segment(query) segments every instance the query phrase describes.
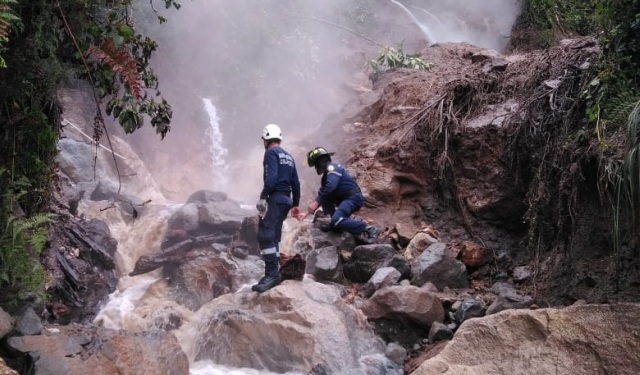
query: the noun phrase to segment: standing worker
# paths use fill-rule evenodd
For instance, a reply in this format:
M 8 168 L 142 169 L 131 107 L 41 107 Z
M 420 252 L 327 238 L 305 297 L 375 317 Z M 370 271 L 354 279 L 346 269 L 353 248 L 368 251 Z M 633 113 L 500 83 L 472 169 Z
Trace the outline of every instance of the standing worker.
M 307 160 L 309 167 L 315 167 L 317 174 L 322 176 L 321 185 L 317 197 L 308 207 L 308 214 L 313 215 L 318 208 L 322 207 L 324 213 L 331 215 L 330 225 L 320 229 L 329 230 L 337 229 L 348 232 L 355 236 L 369 240 L 375 240 L 380 233 L 379 229 L 360 220 L 352 219 L 351 215 L 364 205 L 364 198 L 358 185 L 351 175 L 339 164 L 331 161 L 331 156 L 335 153 L 329 153 L 324 147 L 316 147 L 308 153 Z
M 258 283 L 252 286 L 252 290 L 261 293 L 278 285 L 282 280 L 279 274 L 279 245 L 283 223 L 290 209 L 293 216 L 299 216 L 300 184 L 294 160 L 290 154 L 280 147 L 282 136 L 280 126 L 273 124 L 268 124 L 263 129 L 262 138 L 265 149 L 263 164 L 263 176 L 264 186 L 260 195 L 260 199 L 256 206 L 260 216 L 258 228 L 258 239 L 259 245 L 265 265 L 265 275 Z

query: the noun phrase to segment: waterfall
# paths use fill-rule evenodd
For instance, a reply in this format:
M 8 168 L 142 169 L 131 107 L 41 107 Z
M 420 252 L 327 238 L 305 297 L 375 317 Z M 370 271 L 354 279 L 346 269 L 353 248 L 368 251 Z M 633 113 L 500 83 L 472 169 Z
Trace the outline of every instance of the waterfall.
M 206 132 L 210 142 L 209 147 L 211 155 L 211 169 L 213 182 L 211 187 L 215 190 L 222 191 L 226 191 L 228 180 L 228 166 L 226 161 L 226 157 L 229 151 L 223 146 L 223 141 L 222 132 L 220 128 L 220 120 L 215 106 L 209 98 L 203 98 L 204 108 L 209 117 L 210 125 Z
M 418 20 L 408 8 L 398 1 L 394 0 L 391 0 L 391 2 L 399 6 L 411 19 L 420 29 L 423 33 L 426 38 L 428 43 L 431 44 L 437 43 L 436 42 L 435 38 L 432 34 L 428 28 L 428 27 L 419 22 Z

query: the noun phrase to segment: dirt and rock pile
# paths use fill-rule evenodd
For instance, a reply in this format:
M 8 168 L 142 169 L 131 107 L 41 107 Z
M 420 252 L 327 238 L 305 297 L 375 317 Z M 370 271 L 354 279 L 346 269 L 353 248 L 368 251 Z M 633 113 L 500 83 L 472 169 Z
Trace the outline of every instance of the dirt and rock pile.
M 472 277 L 471 286 L 485 290 L 498 278 L 507 278 L 538 299 L 540 304 L 570 304 L 580 299 L 595 303 L 637 300 L 638 276 L 633 274 L 633 262 L 627 265 L 627 279 L 623 283 L 615 276 L 618 262 L 612 249 L 611 228 L 605 214 L 611 210 L 599 195 L 598 166 L 594 161 L 598 145 L 575 143 L 587 129 L 582 121 L 585 108 L 580 96 L 591 81 L 592 68 L 597 62 L 601 51 L 593 38 L 566 39 L 549 50 L 504 54 L 464 44 L 435 45 L 423 51 L 424 58 L 434 65 L 430 71 L 399 69 L 382 74 L 373 84 L 371 91 L 363 93 L 326 124 L 334 138 L 339 160 L 345 164 L 361 184 L 365 193 L 367 210 L 361 216 L 375 219 L 400 248 L 407 246 L 400 233 L 428 228 L 437 232 L 441 241 L 447 243 L 455 258 L 463 261 Z

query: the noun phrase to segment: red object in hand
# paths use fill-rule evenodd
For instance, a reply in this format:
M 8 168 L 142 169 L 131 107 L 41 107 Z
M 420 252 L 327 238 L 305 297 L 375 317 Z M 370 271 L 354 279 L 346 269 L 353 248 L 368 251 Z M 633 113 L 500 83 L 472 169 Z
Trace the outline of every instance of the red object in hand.
M 316 201 L 314 201 L 310 203 L 307 210 L 309 214 L 313 215 L 318 208 L 319 208 L 319 203 Z
M 291 209 L 291 216 L 296 218 L 300 215 L 300 211 L 299 207 L 296 206 Z

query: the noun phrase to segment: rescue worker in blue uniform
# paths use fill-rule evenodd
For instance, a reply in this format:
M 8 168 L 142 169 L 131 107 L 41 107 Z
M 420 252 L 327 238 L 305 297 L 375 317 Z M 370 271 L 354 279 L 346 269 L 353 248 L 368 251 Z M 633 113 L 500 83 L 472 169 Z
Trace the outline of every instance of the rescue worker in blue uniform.
M 299 215 L 300 185 L 297 171 L 293 157 L 279 146 L 282 140 L 281 128 L 274 124 L 267 124 L 263 130 L 262 137 L 265 149 L 263 164 L 263 188 L 260 195 L 260 199 L 256 206 L 260 216 L 258 228 L 258 239 L 259 245 L 265 265 L 265 275 L 258 283 L 252 286 L 252 290 L 261 293 L 276 286 L 282 281 L 279 271 L 279 245 L 283 223 L 291 209 L 293 217 Z
M 373 240 L 377 238 L 380 232 L 377 228 L 357 219 L 352 219 L 351 215 L 364 205 L 364 198 L 358 185 L 351 175 L 339 164 L 331 161 L 332 154 L 322 147 L 316 147 L 308 153 L 307 160 L 309 167 L 315 167 L 317 174 L 322 175 L 321 184 L 317 197 L 308 207 L 308 214 L 313 215 L 318 208 L 322 207 L 323 212 L 331 216 L 330 227 L 325 229 L 346 231 L 357 237 L 363 237 L 367 240 Z

